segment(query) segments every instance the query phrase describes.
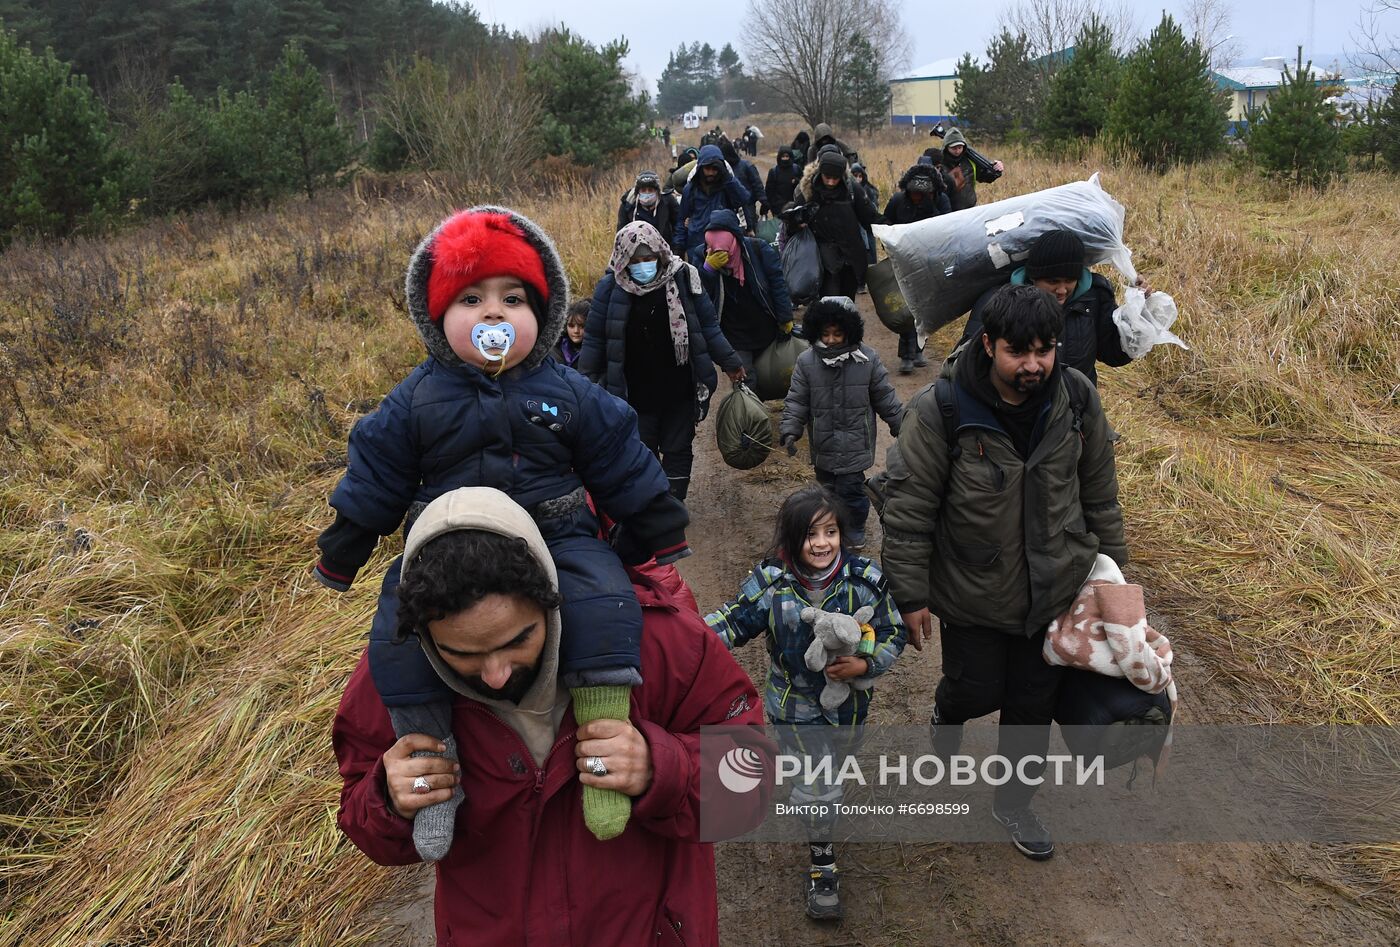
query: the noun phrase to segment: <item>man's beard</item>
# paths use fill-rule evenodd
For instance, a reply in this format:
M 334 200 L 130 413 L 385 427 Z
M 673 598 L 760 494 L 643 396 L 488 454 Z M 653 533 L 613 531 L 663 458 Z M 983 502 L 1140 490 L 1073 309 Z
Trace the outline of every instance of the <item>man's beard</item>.
M 470 688 L 486 698 L 517 703 L 528 693 L 537 676 L 538 667 L 514 669 L 505 685 L 500 688 L 492 688 L 484 684 L 480 676 L 465 677 L 464 681 Z
M 1030 374 L 1018 371 L 1011 381 L 1010 386 L 1021 393 L 1034 394 L 1044 385 L 1046 378 L 1046 373 L 1040 373 Z

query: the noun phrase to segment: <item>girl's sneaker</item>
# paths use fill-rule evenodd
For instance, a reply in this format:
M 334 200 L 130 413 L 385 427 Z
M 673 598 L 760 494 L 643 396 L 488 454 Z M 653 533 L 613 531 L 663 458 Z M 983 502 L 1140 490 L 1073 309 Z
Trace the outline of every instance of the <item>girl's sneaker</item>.
M 839 881 L 837 868 L 829 866 L 812 866 L 809 875 L 809 882 L 806 893 L 806 913 L 809 918 L 820 921 L 833 921 L 842 919 L 844 914 L 839 895 Z

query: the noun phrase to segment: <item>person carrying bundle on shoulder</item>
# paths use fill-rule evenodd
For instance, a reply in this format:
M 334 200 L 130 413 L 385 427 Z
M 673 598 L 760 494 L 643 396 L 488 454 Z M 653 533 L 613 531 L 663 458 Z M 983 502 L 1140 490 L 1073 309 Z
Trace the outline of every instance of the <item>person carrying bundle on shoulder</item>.
M 945 134 L 942 149 L 930 148 L 924 153 L 941 162 L 951 182 L 950 195 L 951 207 L 953 211 L 963 210 L 977 205 L 976 184 L 992 182 L 1004 172 L 1004 164 L 999 160 L 991 162 L 988 167 L 982 167 L 980 162 L 976 162 L 966 153 L 968 149 L 966 138 L 958 128 L 949 128 Z
M 1112 313 L 1118 307 L 1113 288 L 1107 279 L 1087 269 L 1085 246 L 1080 237 L 1067 230 L 1052 230 L 1044 233 L 1032 243 L 1025 264 L 1011 272 L 1011 285 L 1030 284 L 1049 292 L 1062 307 L 1064 324 L 1060 337 L 1060 360 L 1083 374 L 1097 387 L 1097 362 L 1116 367 L 1128 364 L 1132 359 L 1124 350 Z M 958 346 L 981 336 L 983 330 L 983 313 L 1000 286 L 986 292 L 974 305 Z M 1141 275 L 1136 285 L 1148 295 L 1155 291 Z
M 934 753 L 945 761 L 960 751 L 963 723 L 999 710 L 999 755 L 1014 763 L 1014 778 L 996 788 L 992 812 L 1022 854 L 1034 860 L 1047 860 L 1055 852 L 1051 834 L 1030 805 L 1043 776 L 1062 667 L 1050 665 L 1041 657 L 1048 627 L 1071 606 L 1102 553 L 1121 566 L 1129 560 L 1109 428 L 1097 392 L 1082 374 L 1061 362 L 1057 345 L 1063 328 L 1063 312 L 1052 296 L 1031 285 L 1002 286 L 986 305 L 983 332 L 945 366 L 940 379 L 910 400 L 896 445 L 889 451 L 881 517 L 884 533 L 881 561 L 915 649 L 922 650 L 938 616 L 944 675 L 936 688 L 930 725 Z

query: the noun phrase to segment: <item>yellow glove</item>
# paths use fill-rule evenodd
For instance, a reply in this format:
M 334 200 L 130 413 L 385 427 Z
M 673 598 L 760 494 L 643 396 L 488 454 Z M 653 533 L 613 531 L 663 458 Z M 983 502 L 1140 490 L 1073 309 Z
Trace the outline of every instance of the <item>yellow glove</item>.
M 715 249 L 708 252 L 705 257 L 705 262 L 710 269 L 714 271 L 718 271 L 724 268 L 729 261 L 729 255 L 727 251 L 720 249 Z
M 793 320 L 789 320 L 780 326 L 781 332 L 786 336 L 790 336 L 792 333 L 794 328 L 794 324 Z

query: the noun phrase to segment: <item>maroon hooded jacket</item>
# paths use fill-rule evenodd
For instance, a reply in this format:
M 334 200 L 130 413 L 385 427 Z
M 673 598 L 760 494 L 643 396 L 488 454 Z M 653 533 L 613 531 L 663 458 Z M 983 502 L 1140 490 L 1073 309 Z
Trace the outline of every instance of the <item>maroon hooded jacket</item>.
M 568 709 L 543 769 L 537 767 L 523 741 L 485 705 L 459 695 L 454 704 L 454 732 L 461 750 L 464 802 L 457 813 L 455 844 L 437 868 L 435 916 L 439 945 L 549 945 L 717 945 L 719 941 L 713 844 L 700 841 L 700 727 L 707 725 L 762 725 L 762 702 L 747 675 L 695 612 L 677 606 L 658 583 L 633 571 L 634 586 L 643 611 L 642 686 L 633 689 L 630 719 L 650 746 L 655 779 L 646 793 L 634 800 L 631 820 L 621 837 L 598 842 L 584 826 L 574 750 L 576 722 Z M 396 740 L 363 656 L 347 684 L 332 730 L 343 783 L 338 825 L 377 864 L 400 865 L 419 861 L 411 839 L 412 824 L 388 808 L 382 755 Z M 740 797 L 746 809 L 726 834 L 738 834 L 759 824 L 770 795 L 766 789 Z

